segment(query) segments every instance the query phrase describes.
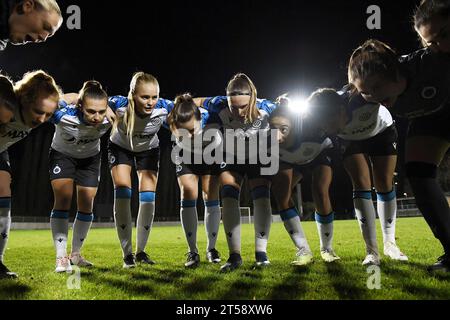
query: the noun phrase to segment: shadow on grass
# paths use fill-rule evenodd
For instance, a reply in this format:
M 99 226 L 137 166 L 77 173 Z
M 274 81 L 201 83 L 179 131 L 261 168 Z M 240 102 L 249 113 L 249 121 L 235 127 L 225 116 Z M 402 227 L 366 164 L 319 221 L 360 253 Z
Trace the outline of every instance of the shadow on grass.
M 199 278 L 194 279 L 188 282 L 183 284 L 180 289 L 183 293 L 186 299 L 195 299 L 195 296 L 201 294 L 206 293 L 213 292 L 216 284 L 222 280 L 219 276 L 209 275 L 211 276 L 206 276 Z
M 18 280 L 9 280 L 3 279 L 1 280 L 0 281 L 0 299 L 3 300 L 7 300 L 24 299 L 26 295 L 27 294 L 32 290 L 30 286 L 24 284 L 19 282 L 16 281 Z
M 339 299 L 345 300 L 343 299 L 359 300 L 368 298 L 368 289 L 360 284 L 362 283 L 356 283 L 355 280 L 359 278 L 354 276 L 362 271 L 360 270 L 356 270 L 357 267 L 349 269 L 348 265 L 344 267 L 341 262 L 338 261 L 333 263 L 327 263 L 325 264 L 329 277 L 331 285 L 334 289 L 338 295 Z M 363 268 L 362 266 L 358 265 L 358 267 Z
M 450 276 L 449 274 L 439 273 L 429 274 L 425 265 L 414 263 L 410 263 L 398 265 L 390 263 L 382 265 L 382 271 L 388 275 L 392 276 L 395 281 L 396 286 L 406 293 L 408 293 L 419 299 L 450 299 Z M 441 281 L 443 285 L 447 285 L 447 288 L 439 288 L 431 286 L 432 285 L 427 286 L 426 279 L 428 276 L 430 280 L 435 278 Z M 425 277 L 425 279 L 415 283 L 413 281 L 418 278 L 419 275 Z M 405 267 L 412 269 L 404 270 Z
M 307 281 L 308 283 L 308 277 L 311 272 L 310 267 L 296 267 L 292 266 L 292 271 L 289 276 L 284 279 L 283 282 L 277 285 L 273 288 L 269 298 L 267 299 L 274 300 L 288 300 L 299 299 L 303 298 L 306 294 L 308 290 Z
M 256 269 L 252 266 L 248 268 L 243 268 L 239 269 L 227 274 L 218 274 L 219 278 L 223 283 L 227 276 L 233 276 L 238 278 L 229 284 L 228 290 L 221 294 L 217 299 L 222 300 L 235 300 L 259 298 L 255 296 L 257 295 L 261 286 L 262 274 L 265 269 Z M 220 277 L 221 276 L 225 277 L 222 280 Z

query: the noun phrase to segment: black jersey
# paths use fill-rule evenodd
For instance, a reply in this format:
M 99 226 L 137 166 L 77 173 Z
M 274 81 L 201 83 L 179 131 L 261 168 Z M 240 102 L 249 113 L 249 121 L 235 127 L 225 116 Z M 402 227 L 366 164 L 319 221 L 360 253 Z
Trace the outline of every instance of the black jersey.
M 391 111 L 398 116 L 412 119 L 436 114 L 447 113 L 450 103 L 450 56 L 446 54 L 434 53 L 430 49 L 426 48 L 400 58 L 400 62 L 403 70 L 407 78 L 408 84 L 406 91 L 400 96 Z

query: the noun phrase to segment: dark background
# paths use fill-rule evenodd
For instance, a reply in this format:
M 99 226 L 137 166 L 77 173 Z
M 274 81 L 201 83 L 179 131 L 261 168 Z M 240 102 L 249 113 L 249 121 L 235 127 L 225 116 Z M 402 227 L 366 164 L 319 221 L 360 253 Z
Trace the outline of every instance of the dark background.
M 344 1 L 255 0 L 223 1 L 111 1 L 59 1 L 67 20 L 66 7 L 73 4 L 81 7 L 81 30 L 69 30 L 65 22 L 55 36 L 45 43 L 18 47 L 10 46 L 0 56 L 0 67 L 16 81 L 28 70 L 44 69 L 52 75 L 65 92 L 77 92 L 85 80 L 95 79 L 101 82 L 111 95 L 126 95 L 132 74 L 140 69 L 156 76 L 160 82 L 161 97 L 172 99 L 179 93 L 190 92 L 197 96 L 209 96 L 222 95 L 227 82 L 236 72 L 246 72 L 256 84 L 259 97 L 273 99 L 286 91 L 307 95 L 318 87 L 340 87 L 346 83 L 346 65 L 351 52 L 367 38 L 376 38 L 388 42 L 402 54 L 417 50 L 419 43 L 411 22 L 412 11 L 419 0 L 375 1 L 348 0 Z M 9 149 L 13 170 L 13 217 L 49 216 L 53 198 L 47 172 L 48 152 L 54 129 L 49 123 L 32 132 L 30 137 Z M 179 192 L 173 166 L 170 161 L 169 134 L 163 128 L 160 134 L 162 150 L 157 197 L 156 221 L 178 219 Z M 335 208 L 342 217 L 352 211 L 351 184 L 338 161 L 331 193 Z M 107 219 L 112 217 L 113 189 L 104 151 L 101 182 L 95 206 L 96 215 Z M 373 4 L 380 5 L 382 14 L 382 30 L 367 30 L 366 23 L 368 18 L 367 7 Z M 311 177 L 306 177 L 303 187 L 305 201 L 311 201 L 309 186 Z M 398 193 L 403 195 L 404 187 L 400 156 Z M 243 206 L 251 206 L 247 192 L 243 192 L 241 200 Z M 405 124 L 399 121 L 401 138 L 404 134 Z M 135 192 L 133 204 L 136 210 L 137 196 Z

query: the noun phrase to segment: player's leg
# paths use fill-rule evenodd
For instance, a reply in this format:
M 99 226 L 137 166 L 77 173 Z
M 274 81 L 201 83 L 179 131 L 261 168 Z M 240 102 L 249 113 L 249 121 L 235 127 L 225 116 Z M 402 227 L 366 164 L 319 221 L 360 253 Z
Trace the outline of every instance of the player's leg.
M 344 165 L 346 170 L 350 176 L 353 184 L 354 193 L 353 197 L 356 216 L 358 220 L 360 227 L 366 246 L 366 251 L 367 255 L 362 265 L 374 264 L 379 266 L 379 255 L 376 234 L 376 215 L 374 206 L 372 201 L 371 182 L 369 165 L 364 154 L 353 154 L 347 156 L 344 160 Z
M 197 240 L 198 218 L 197 208 L 198 188 L 198 175 L 192 174 L 185 174 L 178 177 L 178 184 L 179 182 L 181 200 L 180 207 L 180 218 L 187 242 L 188 246 L 187 260 L 185 264 L 185 268 L 194 268 L 198 266 L 200 262 L 200 257 L 198 253 Z
M 297 249 L 296 259 L 291 263 L 295 265 L 306 265 L 313 262 L 313 256 L 302 227 L 299 213 L 292 200 L 292 188 L 302 180 L 302 174 L 290 168 L 282 168 L 272 179 L 272 189 L 271 189 L 277 204 L 277 208 L 286 230 Z
M 325 165 L 318 165 L 313 169 L 312 186 L 312 192 L 313 198 L 316 208 L 315 218 L 320 239 L 320 249 L 322 258 L 327 262 L 332 262 L 340 259 L 335 253 L 332 246 L 334 227 L 334 214 L 331 203 L 329 194 L 329 190 L 332 180 L 332 170 L 331 166 Z
M 153 265 L 155 263 L 148 255 L 145 250 L 149 238 L 153 223 L 155 212 L 156 189 L 157 181 L 157 171 L 153 170 L 138 170 L 139 188 L 139 209 L 137 221 L 136 244 L 137 244 L 136 251 L 136 261 L 145 264 Z
M 429 268 L 430 271 L 450 271 L 450 210 L 448 202 L 437 179 L 437 174 L 438 168 L 445 156 L 450 145 L 447 139 L 429 136 L 416 136 L 408 138 L 406 146 L 406 165 L 407 175 L 415 196 L 417 205 L 437 239 L 441 242 L 445 252 L 434 265 Z
M 216 248 L 216 244 L 220 225 L 221 217 L 219 198 L 219 192 L 220 186 L 219 177 L 216 175 L 204 175 L 202 178 L 202 189 L 205 208 L 204 217 L 205 229 L 207 237 L 207 260 L 212 263 L 220 263 L 221 261 L 220 255 Z
M 222 217 L 225 232 L 230 255 L 229 258 L 225 264 L 221 266 L 221 271 L 225 272 L 234 270 L 242 265 L 241 250 L 241 225 L 240 202 L 240 193 L 242 181 L 242 177 L 237 173 L 229 171 L 223 171 L 220 176 L 220 183 L 222 187 L 221 191 L 223 212 Z
M 10 169 L 8 164 L 6 160 L 0 159 L 0 279 L 7 278 L 17 278 L 17 274 L 9 270 L 4 264 L 4 255 L 7 247 L 7 243 L 10 235 L 11 219 L 11 191 L 10 187 L 11 183 L 11 178 Z

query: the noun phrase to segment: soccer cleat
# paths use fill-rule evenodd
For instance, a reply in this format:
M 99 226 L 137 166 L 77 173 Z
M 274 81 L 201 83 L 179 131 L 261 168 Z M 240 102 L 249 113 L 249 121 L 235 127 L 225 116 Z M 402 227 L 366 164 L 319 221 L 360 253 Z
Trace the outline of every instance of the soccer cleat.
M 372 265 L 380 266 L 380 259 L 378 254 L 374 253 L 369 253 L 365 258 L 363 262 L 362 263 L 363 266 L 367 266 Z
M 330 263 L 342 259 L 338 256 L 337 256 L 335 252 L 331 249 L 327 249 L 325 250 L 321 250 L 321 256 L 324 261 Z
M 229 272 L 234 270 L 238 268 L 242 265 L 243 262 L 240 254 L 236 253 L 231 253 L 229 258 L 225 264 L 221 266 L 220 271 L 221 272 Z
M 144 264 L 153 265 L 155 264 L 155 261 L 151 260 L 148 254 L 144 252 L 140 252 L 136 254 L 136 262 Z
M 190 252 L 186 254 L 187 258 L 186 263 L 184 264 L 186 268 L 193 268 L 191 269 L 198 267 L 200 263 L 200 257 L 198 253 L 194 252 Z
M 72 253 L 70 257 L 70 258 L 71 265 L 74 265 L 80 267 L 93 267 L 93 263 L 92 263 L 84 258 L 80 253 Z
M 386 242 L 384 245 L 384 254 L 393 260 L 402 261 L 408 261 L 408 257 L 402 253 L 397 245 L 393 242 Z
M 209 250 L 206 255 L 207 260 L 211 263 L 219 263 L 221 262 L 220 253 L 214 248 L 210 250 Z
M 72 268 L 70 260 L 68 257 L 57 257 L 56 262 L 55 274 L 56 273 L 70 273 L 72 272 Z
M 297 266 L 305 266 L 310 264 L 314 261 L 313 256 L 310 250 L 308 250 L 305 248 L 300 248 L 296 254 L 296 259 L 290 264 Z
M 267 253 L 265 252 L 255 252 L 256 266 L 259 267 L 265 267 L 270 265 L 270 262 L 267 256 Z
M 123 268 L 128 269 L 133 268 L 137 267 L 136 266 L 135 256 L 133 254 L 129 254 L 123 259 L 124 263 L 123 264 Z
M 429 272 L 450 272 L 450 255 L 446 254 L 440 257 L 439 257 L 436 263 L 428 267 L 427 270 Z
M 16 273 L 12 272 L 1 262 L 0 263 L 0 279 L 14 279 L 18 278 L 18 275 Z

